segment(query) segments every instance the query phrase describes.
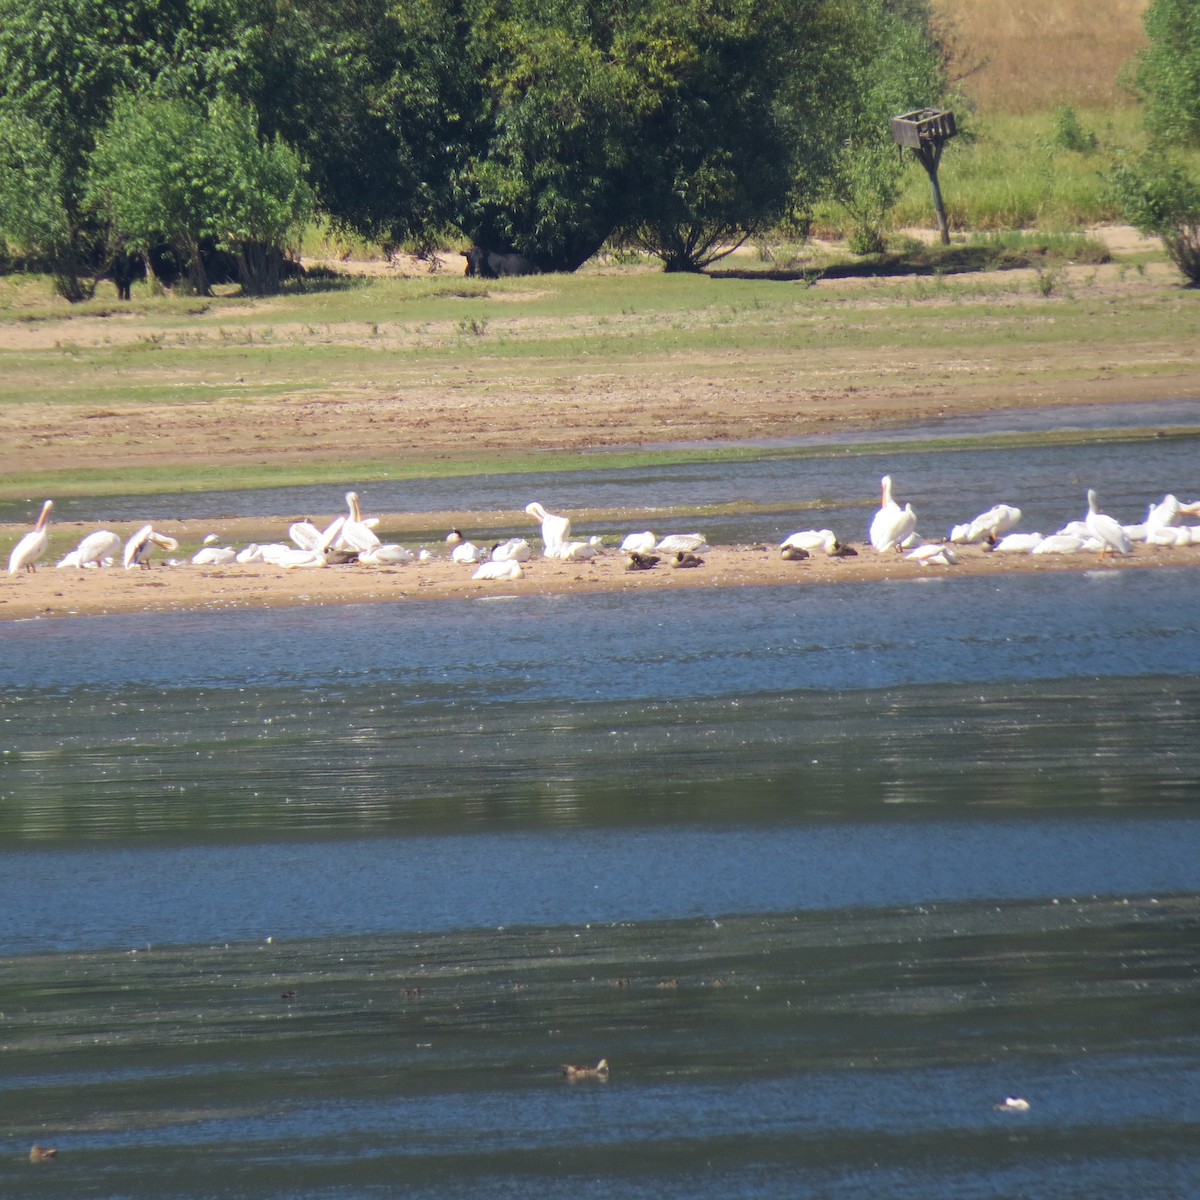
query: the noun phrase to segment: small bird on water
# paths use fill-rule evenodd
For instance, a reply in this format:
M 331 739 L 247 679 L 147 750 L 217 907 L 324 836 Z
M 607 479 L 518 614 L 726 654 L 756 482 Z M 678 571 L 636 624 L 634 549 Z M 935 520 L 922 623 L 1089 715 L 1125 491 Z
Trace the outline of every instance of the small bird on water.
M 594 1067 L 583 1066 L 572 1064 L 561 1064 L 562 1075 L 569 1080 L 597 1079 L 602 1080 L 607 1080 L 609 1076 L 609 1065 L 606 1058 L 601 1058 Z
M 29 1151 L 29 1162 L 34 1163 L 46 1162 L 58 1156 L 58 1148 L 42 1146 L 38 1144 L 34 1144 Z

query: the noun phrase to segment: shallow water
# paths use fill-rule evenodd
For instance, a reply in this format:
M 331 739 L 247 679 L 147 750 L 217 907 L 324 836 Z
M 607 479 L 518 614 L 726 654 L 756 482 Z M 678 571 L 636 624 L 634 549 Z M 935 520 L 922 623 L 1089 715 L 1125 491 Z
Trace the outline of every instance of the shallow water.
M 0 1195 L 75 1197 L 610 1197 L 1185 1197 L 1200 1177 L 1200 740 L 1200 624 L 1192 570 L 1165 569 L 883 584 L 66 620 L 5 625 L 0 674 Z M 1195 468 L 1171 441 L 1124 446 L 1125 459 L 1021 460 L 1051 496 L 1076 488 L 1064 471 L 1187 493 Z M 1000 460 L 914 454 L 932 497 Z M 563 1082 L 560 1062 L 611 1061 L 609 1081 Z M 760 486 L 741 466 L 719 468 L 731 495 Z M 23 1159 L 33 1141 L 58 1145 L 59 1160 L 34 1167 Z M 1008 1093 L 1029 1097 L 1029 1113 L 1001 1114 L 992 1107 Z
M 489 536 L 532 530 L 524 505 L 537 498 L 554 511 L 603 508 L 672 511 L 731 505 L 734 512 L 695 520 L 712 542 L 779 541 L 798 528 L 831 527 L 845 540 L 863 541 L 884 472 L 893 474 L 898 501 L 915 505 L 923 535 L 936 538 L 998 502 L 1017 504 L 1024 512 L 1021 530 L 1051 532 L 1086 512 L 1086 489 L 1096 487 L 1105 509 L 1126 524 L 1144 519 L 1147 506 L 1171 491 L 1186 499 L 1200 498 L 1200 401 L 1180 401 L 1149 406 L 1135 405 L 994 414 L 928 423 L 906 437 L 897 434 L 887 454 L 863 453 L 857 447 L 864 436 L 879 441 L 879 434 L 803 439 L 806 447 L 823 451 L 813 457 L 613 469 L 602 466 L 564 474 L 485 475 L 435 480 L 375 481 L 359 487 L 366 512 L 476 512 Z M 303 513 L 320 517 L 342 511 L 345 487 L 321 486 L 189 494 L 64 498 L 56 506 L 59 520 L 100 522 L 278 516 L 281 525 Z M 1144 437 L 1084 444 L 981 448 L 931 453 L 919 443 L 937 437 L 990 438 L 1051 428 L 1056 417 L 1066 426 L 1103 433 L 1160 428 L 1168 436 L 1148 442 Z M 24 521 L 33 509 L 33 502 L 0 506 L 0 519 Z M 577 532 L 602 535 L 629 532 L 628 524 L 596 522 Z M 409 540 L 440 539 L 446 530 L 433 527 Z M 665 533 L 679 518 L 664 515 L 656 532 Z

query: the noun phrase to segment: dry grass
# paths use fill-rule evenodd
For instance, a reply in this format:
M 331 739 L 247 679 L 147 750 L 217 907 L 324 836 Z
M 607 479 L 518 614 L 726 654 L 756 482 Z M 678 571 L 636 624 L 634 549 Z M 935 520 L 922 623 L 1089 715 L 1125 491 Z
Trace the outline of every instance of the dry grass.
M 1120 84 L 1121 69 L 1145 43 L 1142 21 L 1148 0 L 1013 0 L 1009 4 L 990 0 L 932 0 L 935 11 L 948 25 L 954 50 L 953 73 L 962 80 L 961 89 L 985 112 L 1023 114 L 1068 105 L 1090 109 L 1103 109 L 1133 103 Z

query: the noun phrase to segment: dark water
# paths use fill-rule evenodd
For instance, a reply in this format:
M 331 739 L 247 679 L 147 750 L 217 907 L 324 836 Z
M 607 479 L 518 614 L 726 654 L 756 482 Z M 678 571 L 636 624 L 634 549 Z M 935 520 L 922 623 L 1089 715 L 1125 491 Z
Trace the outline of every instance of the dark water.
M 0 1197 L 772 1197 L 1193 1197 L 1200 1174 L 1200 631 L 1193 570 L 1159 570 L 787 589 L 31 622 L 0 628 Z M 1167 456 L 1112 473 L 1187 493 L 1196 466 Z M 970 464 L 927 454 L 919 459 L 932 494 Z M 558 1064 L 604 1058 L 610 1079 L 564 1082 Z M 32 1142 L 59 1146 L 58 1161 L 28 1164 Z M 1006 1094 L 1028 1097 L 1028 1113 L 996 1112 Z

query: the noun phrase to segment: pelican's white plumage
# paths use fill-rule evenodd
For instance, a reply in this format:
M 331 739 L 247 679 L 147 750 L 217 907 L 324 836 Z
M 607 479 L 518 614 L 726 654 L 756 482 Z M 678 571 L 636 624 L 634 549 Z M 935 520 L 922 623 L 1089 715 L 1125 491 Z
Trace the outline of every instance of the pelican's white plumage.
M 906 559 L 916 561 L 925 565 L 939 565 L 948 566 L 957 565 L 961 560 L 956 550 L 951 545 L 931 543 L 916 548 L 905 554 Z
M 1089 489 L 1087 494 L 1088 504 L 1088 512 L 1084 520 L 1089 532 L 1101 545 L 1101 556 L 1111 551 L 1124 555 L 1132 552 L 1131 540 L 1119 522 L 1099 509 L 1097 495 L 1094 489 Z
M 291 540 L 299 549 L 312 551 L 316 550 L 320 544 L 323 532 L 314 525 L 309 519 L 305 518 L 304 520 L 292 523 L 289 527 L 288 533 Z
M 653 549 L 657 552 L 674 554 L 680 552 L 689 553 L 697 553 L 704 552 L 710 549 L 703 534 L 698 533 L 669 534 L 660 539 Z
M 793 533 L 780 543 L 779 549 L 783 550 L 789 547 L 793 547 L 805 550 L 811 553 L 819 550 L 828 555 L 834 555 L 840 548 L 840 544 L 832 531 L 828 529 L 814 530 L 810 529 Z
M 1032 549 L 1031 553 L 1040 554 L 1077 553 L 1084 549 L 1084 539 L 1072 533 L 1056 533 L 1045 537 Z
M 548 557 L 556 556 L 560 548 L 569 537 L 571 524 L 569 517 L 550 513 L 538 502 L 532 502 L 526 506 L 525 511 L 540 523 L 544 554 Z
M 36 569 L 36 564 L 44 555 L 48 547 L 49 535 L 46 527 L 54 506 L 53 500 L 46 500 L 36 523 L 32 529 L 21 538 L 10 553 L 8 572 L 14 574 L 22 570 L 33 573 Z
M 890 474 L 881 478 L 881 504 L 869 527 L 869 539 L 873 548 L 880 552 L 886 552 L 898 548 L 915 533 L 917 517 L 910 503 L 902 508 L 893 498 L 893 482 Z
M 382 543 L 372 548 L 360 552 L 358 556 L 359 562 L 369 565 L 385 565 L 406 564 L 415 561 L 416 556 L 411 550 L 397 544 L 389 543 Z
M 903 547 L 904 543 L 915 535 L 917 520 L 916 514 L 910 502 L 903 507 L 881 508 L 872 521 L 869 533 L 871 543 L 874 549 L 882 553 Z
M 94 567 L 102 565 L 107 560 L 111 563 L 122 551 L 123 543 L 117 534 L 108 530 L 98 530 L 85 536 L 74 550 L 62 559 L 56 566 L 85 567 Z
M 1009 533 L 1000 538 L 992 548 L 994 552 L 1007 553 L 1032 553 L 1045 538 L 1040 532 L 1031 532 L 1029 533 Z
M 202 547 L 191 559 L 192 565 L 224 565 L 236 561 L 237 553 L 232 547 L 219 547 L 210 545 Z
M 513 538 L 493 546 L 491 553 L 491 559 L 498 562 L 509 561 L 525 562 L 529 560 L 532 554 L 531 548 L 527 540 L 523 538 Z
M 489 558 L 489 551 L 469 541 L 463 541 L 454 546 L 451 552 L 451 559 L 455 562 L 470 564 L 483 562 Z
M 493 560 L 482 563 L 472 575 L 472 579 L 487 580 L 509 580 L 521 578 L 523 574 L 523 569 L 520 562 L 514 559 Z
M 136 566 L 149 567 L 153 551 L 157 548 L 172 552 L 178 549 L 179 542 L 173 537 L 154 530 L 152 524 L 146 524 L 128 539 L 125 545 L 123 555 L 123 564 L 126 569 Z
M 264 547 L 264 560 L 279 566 L 291 569 L 308 569 L 328 567 L 334 558 L 340 558 L 340 552 L 335 550 L 335 544 L 346 518 L 338 516 L 323 533 L 317 546 L 308 550 L 298 547 L 294 549 L 289 547 L 275 548 Z
M 573 541 L 562 543 L 554 557 L 569 561 L 582 561 L 592 559 L 601 552 L 593 542 Z
M 657 540 L 653 532 L 647 531 L 629 533 L 622 542 L 619 548 L 622 553 L 629 553 L 650 554 L 655 548 Z
M 1019 508 L 1006 504 L 998 504 L 978 515 L 966 525 L 955 525 L 951 532 L 950 541 L 959 544 L 973 544 L 997 538 L 1014 529 L 1021 519 L 1022 514 Z
M 372 527 L 372 523 L 363 520 L 358 494 L 352 491 L 346 494 L 348 513 L 337 538 L 333 544 L 336 549 L 360 553 L 374 549 L 382 543 Z

